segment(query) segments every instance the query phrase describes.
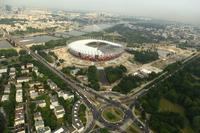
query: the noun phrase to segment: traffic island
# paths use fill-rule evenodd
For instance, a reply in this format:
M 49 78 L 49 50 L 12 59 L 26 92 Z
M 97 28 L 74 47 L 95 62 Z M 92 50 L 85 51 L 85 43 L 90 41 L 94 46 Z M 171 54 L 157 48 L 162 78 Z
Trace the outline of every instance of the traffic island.
M 102 116 L 104 120 L 110 123 L 117 123 L 121 122 L 124 118 L 124 112 L 118 108 L 116 107 L 109 107 L 105 108 L 102 112 Z

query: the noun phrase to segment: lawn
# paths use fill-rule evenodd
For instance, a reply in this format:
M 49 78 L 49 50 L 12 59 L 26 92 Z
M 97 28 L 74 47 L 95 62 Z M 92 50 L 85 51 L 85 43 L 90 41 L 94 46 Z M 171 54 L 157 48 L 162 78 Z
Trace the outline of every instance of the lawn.
M 181 129 L 182 133 L 195 133 L 192 129 L 191 127 L 188 127 L 184 128 L 182 131 Z
M 185 116 L 185 113 L 184 108 L 177 104 L 175 104 L 164 98 L 163 97 L 160 101 L 160 105 L 159 108 L 160 112 L 165 112 L 163 111 L 171 112 L 175 112 L 180 114 L 186 118 L 185 119 L 186 127 L 180 131 L 182 131 L 182 133 L 194 133 L 194 132 L 190 126 L 190 124 L 186 117 Z
M 159 108 L 160 112 L 166 112 L 164 111 L 170 112 L 174 112 L 179 113 L 184 116 L 185 115 L 184 110 L 184 108 L 179 105 L 175 104 L 164 98 L 163 97 L 160 101 L 160 105 Z
M 120 109 L 113 107 L 110 107 L 106 108 L 102 113 L 102 117 L 103 115 L 104 119 L 112 123 L 114 123 L 118 122 L 123 119 L 123 115 L 124 115 L 122 111 Z
M 129 126 L 128 127 L 126 130 L 126 132 L 131 133 L 142 133 L 142 132 L 139 128 L 132 124 Z

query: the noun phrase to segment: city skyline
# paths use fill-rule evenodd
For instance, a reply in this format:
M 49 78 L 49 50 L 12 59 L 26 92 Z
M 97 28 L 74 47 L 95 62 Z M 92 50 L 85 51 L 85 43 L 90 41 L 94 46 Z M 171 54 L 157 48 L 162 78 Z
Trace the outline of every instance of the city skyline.
M 178 0 L 169 0 L 165 2 L 158 0 L 153 0 L 150 2 L 148 2 L 144 0 L 126 0 L 126 3 L 122 0 L 114 1 L 116 0 L 111 0 L 103 2 L 100 0 L 73 0 L 75 1 L 69 0 L 60 0 L 60 2 L 54 1 L 49 2 L 48 0 L 38 1 L 40 0 L 28 0 L 30 1 L 22 0 L 8 0 L 4 1 L 5 4 L 9 4 L 13 6 L 24 6 L 28 7 L 47 8 L 51 8 L 69 10 L 73 10 L 94 11 L 106 11 L 120 14 L 125 15 L 139 16 L 156 18 L 157 19 L 162 19 L 176 21 L 195 24 L 200 24 L 200 10 L 198 6 L 200 3 L 198 0 L 182 0 L 181 2 Z

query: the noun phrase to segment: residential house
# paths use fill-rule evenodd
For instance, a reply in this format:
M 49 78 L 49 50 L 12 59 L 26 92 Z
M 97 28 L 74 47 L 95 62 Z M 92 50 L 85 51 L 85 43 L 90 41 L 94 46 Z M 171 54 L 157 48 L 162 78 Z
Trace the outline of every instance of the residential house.
M 51 105 L 50 103 L 50 108 L 53 109 L 57 106 L 59 106 L 59 104 L 58 99 L 56 95 L 52 96 L 50 96 L 50 101 Z
M 19 102 L 23 102 L 23 95 L 21 87 L 20 89 L 17 89 L 16 92 L 16 102 L 21 103 Z
M 14 126 L 20 125 L 25 123 L 24 117 L 25 119 L 24 114 L 24 109 L 23 105 L 20 105 L 16 107 L 15 112 L 15 121 Z
M 38 100 L 37 102 L 36 100 L 37 106 L 42 107 L 40 108 L 46 107 L 46 103 L 45 100 Z
M 9 95 L 8 94 L 4 94 L 2 97 L 1 102 L 4 102 L 9 100 Z
M 56 93 L 58 93 L 58 97 L 63 97 L 65 99 L 63 100 L 74 98 L 74 95 L 69 93 L 70 92 L 68 92 L 61 90 Z
M 38 127 L 37 133 L 51 133 L 51 131 L 50 127 L 40 127 L 39 129 Z
M 0 68 L 0 74 L 7 73 L 8 69 L 9 68 Z
M 56 106 L 54 109 L 55 116 L 58 118 L 56 119 L 63 118 L 64 114 L 65 116 L 65 111 L 63 107 L 64 106 L 58 105 L 60 106 Z
M 29 82 L 31 79 L 30 77 L 21 77 L 17 78 L 17 83 Z

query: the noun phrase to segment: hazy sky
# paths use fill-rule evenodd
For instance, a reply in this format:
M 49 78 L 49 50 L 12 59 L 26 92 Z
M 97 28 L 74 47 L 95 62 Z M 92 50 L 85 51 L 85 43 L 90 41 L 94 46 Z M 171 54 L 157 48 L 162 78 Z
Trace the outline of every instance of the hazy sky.
M 88 10 L 103 11 L 118 12 L 124 14 L 138 16 L 144 16 L 158 18 L 171 20 L 175 20 L 179 21 L 196 23 L 200 24 L 200 0 L 4 0 L 5 3 L 7 3 L 18 6 L 18 5 L 22 5 L 31 7 L 42 7 L 57 8 L 69 10 Z

